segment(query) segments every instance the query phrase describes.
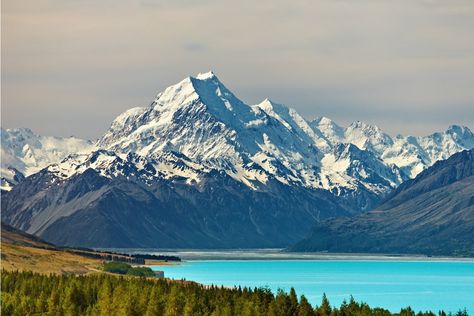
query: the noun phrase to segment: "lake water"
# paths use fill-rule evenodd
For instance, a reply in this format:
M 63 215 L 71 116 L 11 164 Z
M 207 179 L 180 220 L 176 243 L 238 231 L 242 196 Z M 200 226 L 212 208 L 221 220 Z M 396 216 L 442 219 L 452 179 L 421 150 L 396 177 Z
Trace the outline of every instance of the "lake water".
M 189 260 L 173 266 L 162 266 L 152 267 L 156 270 L 163 270 L 167 278 L 190 280 L 209 285 L 211 284 L 229 286 L 268 287 L 275 291 L 279 288 L 288 291 L 293 286 L 299 295 L 304 294 L 312 304 L 320 304 L 323 292 L 327 295 L 331 303 L 339 306 L 344 299 L 348 300 L 351 294 L 358 301 L 363 301 L 374 307 L 382 307 L 394 312 L 409 305 L 416 310 L 431 310 L 436 312 L 441 309 L 454 312 L 462 308 L 467 308 L 470 314 L 474 314 L 474 261 L 444 261 L 376 260 L 254 260 Z

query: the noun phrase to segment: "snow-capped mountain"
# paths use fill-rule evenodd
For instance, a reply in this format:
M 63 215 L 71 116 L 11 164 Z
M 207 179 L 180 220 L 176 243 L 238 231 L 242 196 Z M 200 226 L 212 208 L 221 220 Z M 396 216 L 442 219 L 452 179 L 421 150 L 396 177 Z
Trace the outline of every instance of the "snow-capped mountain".
M 348 174 L 349 170 L 339 168 L 334 172 L 329 164 L 332 160 L 327 156 L 333 155 L 333 149 L 340 142 L 324 134 L 322 130 L 312 127 L 295 110 L 267 99 L 256 105 L 248 105 L 241 101 L 224 86 L 214 74 L 211 72 L 186 79 L 158 94 L 149 107 L 131 109 L 121 114 L 112 124 L 109 130 L 98 142 L 98 147 L 124 154 L 131 152 L 147 157 L 159 154 L 163 151 L 177 152 L 207 169 L 222 170 L 235 179 L 254 189 L 262 188 L 271 177 L 285 184 L 298 185 L 313 189 L 328 189 L 337 194 L 356 195 L 358 190 L 366 190 L 376 195 L 385 193 L 400 184 L 403 179 L 396 167 L 389 167 L 377 177 L 362 176 L 358 173 Z M 377 164 L 366 168 L 377 171 L 381 162 L 376 157 L 361 164 Z M 322 168 L 323 157 L 325 164 L 323 173 Z
M 92 142 L 73 137 L 61 138 L 62 137 L 41 136 L 34 133 L 29 129 L 25 128 L 5 129 L 0 130 L 1 136 L 1 172 L 2 190 L 8 190 L 25 176 L 35 173 L 53 163 L 59 162 L 67 156 L 73 154 L 92 151 L 95 148 Z
M 447 131 L 423 137 L 391 137 L 377 127 L 359 121 L 343 128 L 324 116 L 309 123 L 293 109 L 266 99 L 259 104 L 248 105 L 238 98 L 210 71 L 195 77 L 189 77 L 157 94 L 150 105 L 131 109 L 119 115 L 104 135 L 94 144 L 73 138 L 63 139 L 37 136 L 30 132 L 2 131 L 2 169 L 16 175 L 18 184 L 2 200 L 2 220 L 17 227 L 42 236 L 59 244 L 93 246 L 92 241 L 101 240 L 101 246 L 132 246 L 201 247 L 279 247 L 303 237 L 314 223 L 324 218 L 359 213 L 373 208 L 381 199 L 407 179 L 411 178 L 435 162 L 461 150 L 474 148 L 474 136 L 467 127 L 451 126 Z M 31 175 L 20 182 L 22 174 Z
M 474 136 L 467 127 L 452 126 L 445 132 L 423 137 L 398 137 L 393 139 L 376 126 L 357 121 L 345 129 L 324 116 L 309 123 L 293 109 L 266 99 L 258 105 L 247 105 L 230 92 L 213 73 L 209 72 L 195 77 L 189 77 L 158 94 L 150 106 L 128 110 L 118 117 L 107 132 L 98 142 L 98 147 L 124 154 L 131 152 L 147 157 L 166 151 L 176 152 L 207 169 L 221 170 L 252 188 L 257 189 L 273 177 L 284 184 L 299 185 L 313 189 L 326 189 L 338 195 L 356 196 L 360 192 L 366 191 L 378 196 L 385 194 L 407 179 L 412 178 L 439 159 L 444 159 L 456 152 L 474 147 Z M 340 144 L 353 144 L 358 148 L 361 159 L 353 160 L 353 154 L 343 159 L 339 156 Z M 364 210 L 373 204 L 365 203 Z M 365 170 L 371 170 L 369 177 Z M 354 172 L 359 169 L 364 171 Z
M 328 118 L 320 117 L 309 123 L 313 129 L 318 130 L 333 144 L 344 143 L 350 143 L 355 145 L 360 149 L 371 151 L 387 165 L 394 165 L 401 169 L 409 178 L 413 178 L 425 169 L 431 166 L 437 161 L 447 159 L 452 155 L 463 150 L 468 150 L 474 148 L 474 135 L 468 127 L 453 125 L 443 132 L 437 132 L 427 136 L 416 137 L 412 136 L 405 137 L 400 135 L 394 138 L 391 137 L 376 126 L 357 121 L 346 128 L 340 126 Z
M 292 109 L 267 99 L 257 105 L 248 105 L 238 99 L 211 71 L 194 77 L 189 77 L 159 93 L 148 106 L 133 108 L 122 113 L 114 120 L 109 129 L 95 144 L 74 138 L 41 137 L 25 129 L 2 131 L 2 177 L 12 183 L 16 173 L 29 175 L 52 163 L 57 163 L 71 153 L 89 153 L 96 148 L 114 153 L 123 159 L 130 153 L 148 160 L 162 162 L 156 168 L 172 176 L 189 177 L 190 181 L 199 182 L 199 176 L 193 171 L 188 174 L 181 169 L 170 167 L 180 159 L 179 165 L 193 164 L 193 170 L 215 170 L 222 171 L 253 189 L 263 188 L 270 179 L 275 179 L 287 185 L 297 185 L 312 189 L 326 189 L 339 196 L 361 199 L 358 195 L 362 192 L 368 192 L 372 197 L 369 203 L 360 202 L 358 206 L 363 210 L 368 208 L 381 196 L 389 192 L 405 180 L 411 178 L 440 159 L 444 159 L 457 152 L 474 147 L 474 136 L 467 127 L 451 126 L 447 131 L 423 137 L 403 136 L 391 137 L 376 126 L 357 121 L 343 128 L 325 116 L 309 122 Z M 73 169 L 64 173 L 70 176 L 76 173 Z M 343 151 L 352 153 L 341 157 Z M 82 160 L 80 156 L 69 160 Z M 172 156 L 172 162 L 166 162 Z M 368 198 L 363 194 L 362 199 Z
M 168 153 L 152 158 L 129 153 L 123 158 L 111 151 L 99 150 L 88 154 L 71 156 L 28 177 L 2 196 L 2 221 L 60 245 L 92 247 L 132 247 L 203 248 L 282 247 L 303 238 L 316 221 L 330 217 L 348 215 L 353 211 L 339 202 L 333 195 L 323 190 L 309 190 L 300 186 L 286 185 L 274 179 L 269 179 L 264 190 L 255 190 L 230 176 L 225 171 L 206 170 L 178 154 Z
M 149 107 L 133 109 L 122 114 L 113 122 L 111 128 L 98 142 L 99 147 L 125 154 L 129 152 L 134 152 L 142 156 L 150 156 L 166 150 L 180 153 L 203 167 L 226 171 L 229 175 L 251 187 L 255 188 L 268 181 L 268 177 L 273 176 L 285 183 L 296 183 L 311 187 L 316 186 L 319 164 L 322 154 L 308 134 L 273 115 L 269 114 L 259 106 L 249 106 L 236 97 L 211 73 L 199 74 L 196 78 L 189 77 L 159 94 Z
M 360 210 L 367 210 L 373 207 L 373 201 L 376 201 L 385 195 L 392 188 L 396 187 L 408 178 L 396 165 L 387 165 L 381 160 L 371 151 L 359 149 L 356 145 L 340 143 L 334 147 L 332 151 L 324 156 L 322 160 L 322 166 L 320 176 L 322 188 L 330 191 L 338 196 L 343 197 L 351 203 L 358 206 Z
M 445 132 L 437 132 L 427 136 L 421 137 L 416 137 L 410 136 L 406 137 L 398 136 L 393 140 L 394 144 L 386 149 L 382 153 L 381 158 L 387 163 L 391 163 L 397 165 L 403 170 L 412 178 L 416 177 L 420 172 L 431 166 L 437 161 L 446 159 L 456 153 L 466 149 L 468 150 L 474 148 L 474 135 L 469 128 L 452 124 Z

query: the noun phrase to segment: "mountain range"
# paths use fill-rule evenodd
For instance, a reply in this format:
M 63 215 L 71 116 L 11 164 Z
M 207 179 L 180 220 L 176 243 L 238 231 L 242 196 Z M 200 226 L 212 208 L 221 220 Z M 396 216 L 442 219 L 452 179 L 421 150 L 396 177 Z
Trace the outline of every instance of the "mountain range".
M 36 134 L 28 128 L 4 129 L 2 128 L 0 132 L 1 140 L 1 164 L 0 168 L 1 184 L 1 189 L 7 191 L 20 182 L 24 177 L 35 173 L 53 163 L 59 162 L 67 156 L 73 154 L 84 152 L 91 152 L 94 147 L 93 142 L 73 137 L 62 138 L 62 137 L 41 136 Z
M 431 255 L 459 255 L 474 256 L 474 149 L 455 154 L 446 160 L 437 162 L 433 166 L 419 174 L 415 179 L 404 182 L 379 206 L 373 210 L 351 218 L 336 218 L 319 222 L 309 236 L 289 249 L 295 251 L 363 252 L 367 253 L 421 253 Z
M 303 238 L 314 224 L 328 217 L 351 216 L 370 210 L 404 182 L 415 177 L 437 161 L 474 146 L 474 135 L 467 127 L 452 125 L 445 131 L 422 137 L 391 137 L 377 127 L 356 121 L 345 129 L 324 116 L 308 122 L 293 109 L 267 99 L 256 105 L 245 104 L 223 85 L 213 73 L 209 72 L 185 79 L 159 93 L 148 106 L 130 109 L 117 117 L 104 135 L 94 142 L 77 139 L 38 136 L 27 129 L 2 130 L 2 189 L 10 191 L 2 195 L 2 221 L 60 245 L 96 247 L 277 247 L 286 246 Z

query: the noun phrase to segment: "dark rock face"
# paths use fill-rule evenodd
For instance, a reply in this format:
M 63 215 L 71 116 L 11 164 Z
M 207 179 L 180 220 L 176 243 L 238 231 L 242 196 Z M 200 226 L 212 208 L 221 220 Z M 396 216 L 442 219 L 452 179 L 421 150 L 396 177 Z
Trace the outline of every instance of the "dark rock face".
M 178 179 L 168 180 L 157 180 L 150 184 L 121 177 L 108 179 L 91 169 L 62 181 L 57 181 L 46 169 L 28 178 L 2 197 L 2 221 L 59 245 L 90 247 L 176 247 L 185 248 L 284 247 L 304 237 L 317 221 L 324 218 L 350 214 L 335 202 L 333 196 L 327 192 L 311 190 L 294 186 L 286 186 L 276 181 L 269 183 L 264 191 L 251 189 L 222 172 L 210 172 L 200 184 L 190 185 Z
M 438 162 L 415 178 L 404 183 L 383 203 L 373 211 L 351 218 L 340 218 L 323 221 L 317 224 L 310 236 L 290 248 L 294 251 L 366 252 L 391 253 L 413 253 L 433 255 L 459 255 L 474 256 L 474 150 L 457 153 L 445 161 Z

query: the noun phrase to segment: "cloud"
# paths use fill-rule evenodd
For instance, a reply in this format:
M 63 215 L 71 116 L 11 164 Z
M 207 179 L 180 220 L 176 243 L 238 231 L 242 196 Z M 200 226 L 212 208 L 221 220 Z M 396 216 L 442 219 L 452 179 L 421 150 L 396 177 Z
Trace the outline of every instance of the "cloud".
M 187 76 L 212 69 L 217 73 L 227 86 L 248 103 L 256 103 L 268 97 L 293 107 L 309 118 L 324 115 L 345 124 L 357 119 L 374 122 L 393 134 L 424 134 L 447 127 L 450 123 L 461 123 L 474 127 L 474 43 L 471 39 L 474 28 L 474 3 L 469 0 L 361 0 L 356 3 L 350 0 L 272 1 L 158 1 L 27 0 L 23 1 L 4 0 L 2 7 L 2 127 L 28 126 L 41 133 L 59 135 L 75 135 L 91 138 L 98 137 L 121 111 L 134 106 L 147 104 L 157 92 Z

